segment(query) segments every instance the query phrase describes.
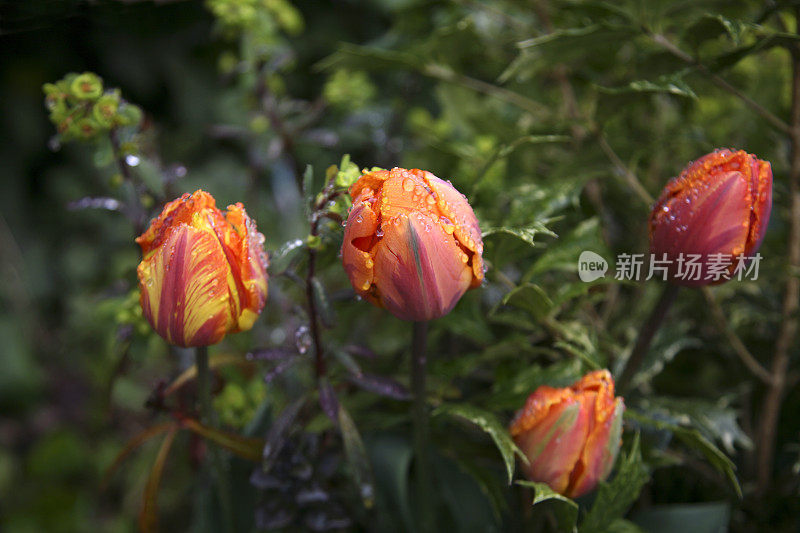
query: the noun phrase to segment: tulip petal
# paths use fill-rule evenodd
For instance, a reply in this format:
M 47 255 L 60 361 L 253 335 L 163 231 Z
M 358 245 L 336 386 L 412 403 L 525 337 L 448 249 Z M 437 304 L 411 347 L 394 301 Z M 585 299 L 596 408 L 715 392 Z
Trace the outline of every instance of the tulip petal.
M 447 234 L 443 228 L 429 215 L 418 212 L 410 216 L 399 215 L 384 225 L 384 236 L 381 243 L 377 245 L 374 260 L 374 277 L 380 281 L 378 297 L 385 307 L 397 317 L 406 320 L 416 321 L 431 320 L 449 312 L 468 288 L 472 279 L 472 272 L 468 264 L 468 257 L 456 244 L 452 235 Z
M 374 262 L 370 253 L 377 239 L 375 235 L 378 228 L 378 218 L 372 207 L 371 198 L 362 200 L 360 196 L 355 202 L 347 223 L 342 248 L 342 257 L 344 268 L 357 292 L 363 297 L 372 299 L 374 303 L 378 303 L 370 293 L 370 289 L 372 285 L 374 276 Z
M 141 304 L 145 316 L 154 329 L 171 344 L 185 347 L 207 345 L 219 342 L 232 323 L 228 294 L 228 264 L 219 242 L 213 234 L 182 223 L 170 231 L 163 242 L 141 262 L 137 270 L 141 292 Z
M 735 257 L 741 254 L 749 256 L 755 253 L 763 240 L 771 209 L 772 174 L 770 164 L 742 151 L 719 150 L 706 155 L 690 165 L 676 178 L 669 182 L 653 208 L 650 218 L 651 251 L 659 260 L 664 253 L 671 260 L 674 271 L 680 254 L 702 256 L 700 273 L 689 278 L 674 278 L 675 283 L 692 286 L 709 284 L 707 277 L 709 256 L 720 254 L 732 263 L 730 270 L 734 268 Z
M 603 395 L 597 395 L 597 403 L 604 406 L 597 405 L 593 410 L 594 420 L 590 420 L 590 429 L 583 449 L 572 473 L 566 494 L 572 498 L 576 498 L 592 490 L 599 481 L 605 480 L 612 470 L 621 443 L 622 425 L 622 414 L 624 410 L 624 404 L 622 398 L 613 399 Z
M 480 227 L 472 209 L 465 196 L 457 191 L 453 186 L 429 172 L 425 172 L 427 182 L 435 194 L 441 217 L 452 222 L 456 239 L 468 250 L 472 252 L 472 264 L 474 276 L 470 287 L 477 287 L 482 283 L 484 276 L 484 270 L 482 258 L 483 246 Z
M 249 330 L 266 302 L 267 292 L 267 273 L 268 261 L 263 249 L 264 236 L 258 232 L 254 221 L 247 215 L 241 203 L 229 206 L 225 218 L 226 224 L 213 224 L 213 229 L 222 246 L 230 267 L 231 274 L 228 278 L 233 315 L 237 317 L 237 331 Z
M 572 470 L 579 458 L 588 432 L 590 416 L 587 410 L 582 408 L 581 403 L 572 398 L 551 407 L 548 412 L 534 427 L 514 439 L 529 461 L 529 465 L 523 467 L 527 476 L 531 479 L 547 483 L 555 491 L 564 493 L 568 486 Z

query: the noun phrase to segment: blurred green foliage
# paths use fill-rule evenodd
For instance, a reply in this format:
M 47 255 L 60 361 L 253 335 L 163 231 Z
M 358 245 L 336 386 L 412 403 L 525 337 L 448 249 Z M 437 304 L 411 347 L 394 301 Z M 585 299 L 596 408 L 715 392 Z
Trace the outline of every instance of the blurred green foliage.
M 238 354 L 246 365 L 217 372 L 215 404 L 224 430 L 279 443 L 269 473 L 235 457 L 230 461 L 238 531 L 263 527 L 397 531 L 413 529 L 419 504 L 411 488 L 414 471 L 408 411 L 408 325 L 354 298 L 337 256 L 348 199 L 323 194 L 347 188 L 365 167 L 427 168 L 468 195 L 485 231 L 487 282 L 431 327 L 429 393 L 438 414 L 431 419 L 438 527 L 464 531 L 549 531 L 576 520 L 582 531 L 677 531 L 688 523 L 710 531 L 792 530 L 798 520 L 798 401 L 794 373 L 784 396 L 769 487 L 756 490 L 757 428 L 766 387 L 742 365 L 699 291 L 683 291 L 626 396 L 628 410 L 622 457 L 608 483 L 576 504 L 507 480 L 514 451 L 499 432 L 538 385 L 566 386 L 591 368 L 608 367 L 618 375 L 661 288 L 659 283 L 579 282 L 576 257 L 587 248 L 607 258 L 646 251 L 649 200 L 690 161 L 719 146 L 739 147 L 773 163 L 775 202 L 758 281 L 734 282 L 711 289 L 730 325 L 762 366 L 769 367 L 780 322 L 788 262 L 790 142 L 773 118 L 788 122 L 796 19 L 790 3 L 656 0 L 451 1 L 378 0 L 329 3 L 275 0 L 209 0 L 205 2 L 33 1 L 11 5 L 0 19 L 0 124 L 4 180 L 0 211 L 0 339 L 0 528 L 4 531 L 132 531 L 162 434 L 129 455 L 101 492 L 103 475 L 130 438 L 178 413 L 193 415 L 193 382 L 163 396 L 164 388 L 193 363 L 191 351 L 168 348 L 146 325 L 138 308 L 135 270 L 140 254 L 132 238 L 165 202 L 202 186 L 222 205 L 242 201 L 266 237 L 271 259 L 269 303 L 252 331 L 227 337 L 214 353 Z M 202 438 L 181 430 L 170 452 L 157 502 L 162 530 L 218 531 L 219 515 L 202 460 Z M 303 285 L 310 248 L 317 254 L 314 295 L 320 305 L 328 373 L 316 387 Z M 759 105 L 759 110 L 719 84 L 720 78 Z M 318 234 L 311 236 L 309 220 L 321 213 Z M 325 414 L 335 397 L 335 416 Z

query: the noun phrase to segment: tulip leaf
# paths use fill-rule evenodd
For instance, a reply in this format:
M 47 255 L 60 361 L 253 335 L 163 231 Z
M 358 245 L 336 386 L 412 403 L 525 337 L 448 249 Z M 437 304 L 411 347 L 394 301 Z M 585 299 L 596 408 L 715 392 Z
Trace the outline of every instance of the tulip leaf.
M 177 425 L 173 425 L 164 439 L 158 453 L 147 480 L 144 493 L 143 502 L 139 517 L 139 530 L 145 532 L 156 532 L 158 528 L 157 505 L 157 496 L 164 467 L 176 434 L 178 429 Z
M 652 418 L 642 413 L 628 409 L 625 413 L 626 418 L 644 426 L 649 426 L 659 430 L 670 431 L 687 446 L 700 452 L 712 466 L 726 478 L 738 497 L 742 497 L 741 487 L 736 476 L 736 466 L 724 453 L 696 429 L 682 426 L 666 421 Z
M 202 424 L 194 419 L 188 418 L 183 420 L 184 427 L 226 449 L 238 456 L 254 462 L 259 462 L 262 457 L 262 451 L 264 447 L 264 442 L 262 439 L 245 437 L 235 433 L 230 433 L 208 426 Z
M 274 420 L 267 433 L 262 453 L 262 469 L 266 474 L 272 469 L 292 431 L 299 427 L 294 423 L 300 412 L 307 402 L 308 397 L 304 396 L 287 405 L 283 410 Z
M 125 459 L 136 449 L 152 438 L 173 428 L 174 424 L 171 422 L 166 422 L 151 426 L 143 430 L 128 441 L 123 449 L 118 453 L 113 462 L 106 470 L 103 479 L 100 484 L 100 488 L 105 488 L 111 477 L 116 471 Z
M 491 437 L 501 454 L 503 458 L 508 476 L 508 482 L 512 483 L 514 471 L 514 454 L 527 464 L 527 459 L 514 442 L 508 431 L 492 413 L 467 404 L 443 404 L 433 412 L 433 416 L 445 415 L 466 420 L 476 425 Z
M 482 235 L 484 239 L 490 235 L 507 234 L 516 237 L 531 246 L 535 246 L 535 237 L 538 233 L 554 237 L 558 236 L 545 226 L 545 222 L 537 221 L 527 226 L 521 227 L 512 227 L 506 226 L 490 227 L 484 230 Z
M 327 293 L 324 287 L 317 277 L 312 277 L 311 281 L 314 297 L 318 305 L 319 316 L 324 326 L 329 328 L 334 326 L 334 315 L 331 303 Z
M 643 486 L 649 479 L 649 474 L 645 465 L 642 460 L 640 446 L 640 436 L 636 434 L 630 452 L 622 455 L 618 462 L 616 474 L 611 482 L 601 482 L 594 503 L 582 522 L 580 529 L 580 533 L 601 533 L 606 531 L 617 519 L 622 518 L 637 499 Z
M 534 506 L 543 502 L 551 501 L 556 504 L 555 509 L 557 509 L 555 513 L 559 531 L 575 531 L 578 512 L 578 505 L 573 500 L 554 491 L 545 483 L 519 480 L 516 484 L 533 489 L 534 493 L 534 498 L 532 502 Z
M 209 357 L 209 369 L 214 369 L 223 366 L 235 364 L 245 366 L 250 366 L 254 363 L 237 354 L 227 353 L 214 354 Z M 167 396 L 171 394 L 188 382 L 196 378 L 197 374 L 197 365 L 192 365 L 182 372 L 164 391 L 164 395 Z
M 352 418 L 346 410 L 343 405 L 339 404 L 338 417 L 339 425 L 343 439 L 346 457 L 351 468 L 351 473 L 364 506 L 368 509 L 373 507 L 375 499 L 374 479 L 371 465 L 361 436 Z

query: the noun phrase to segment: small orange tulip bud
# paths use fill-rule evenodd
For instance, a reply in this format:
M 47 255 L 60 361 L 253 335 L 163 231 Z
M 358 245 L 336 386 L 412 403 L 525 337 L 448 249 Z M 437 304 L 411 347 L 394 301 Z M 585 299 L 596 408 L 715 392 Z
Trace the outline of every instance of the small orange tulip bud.
M 172 344 L 185 347 L 210 345 L 219 342 L 228 333 L 249 330 L 265 304 L 267 293 L 267 257 L 263 248 L 264 236 L 257 231 L 255 222 L 249 218 L 241 204 L 230 205 L 226 214 L 217 208 L 213 196 L 199 189 L 193 194 L 187 194 L 167 204 L 159 216 L 136 241 L 142 247 L 143 259 L 137 269 L 141 295 L 140 301 L 145 317 L 158 334 Z
M 426 171 L 395 168 L 390 171 L 375 171 L 362 175 L 350 189 L 353 205 L 348 217 L 342 250 L 344 267 L 357 293 L 374 304 L 385 308 L 400 319 L 412 321 L 425 321 L 443 316 L 451 310 L 467 289 L 479 286 L 484 278 L 482 257 L 483 245 L 478 222 L 466 198 L 451 185 Z
M 670 267 L 671 281 L 679 285 L 698 286 L 724 282 L 737 266 L 737 256 L 752 257 L 760 246 L 765 234 L 771 211 L 772 197 L 772 173 L 770 163 L 745 152 L 723 149 L 707 154 L 685 168 L 680 175 L 668 183 L 652 210 L 649 222 L 650 250 L 657 260 L 663 260 L 665 255 Z M 714 275 L 710 270 L 712 261 L 722 264 L 724 275 Z M 685 260 L 696 257 L 696 267 L 691 271 Z
M 529 396 L 525 405 L 517 414 L 510 427 L 510 433 L 530 463 L 524 467 L 526 476 L 533 481 L 546 483 L 554 490 L 573 499 L 591 491 L 599 481 L 605 480 L 611 471 L 621 444 L 622 418 L 624 403 L 622 397 L 614 397 L 614 382 L 608 370 L 600 370 L 589 373 L 570 387 L 557 389 L 547 386 L 541 386 Z

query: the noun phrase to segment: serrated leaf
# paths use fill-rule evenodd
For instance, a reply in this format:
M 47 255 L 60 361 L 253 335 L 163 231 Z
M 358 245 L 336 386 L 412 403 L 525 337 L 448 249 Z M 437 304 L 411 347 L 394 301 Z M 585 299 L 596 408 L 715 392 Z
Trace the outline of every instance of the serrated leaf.
M 373 475 L 368 456 L 362 439 L 354 422 L 344 407 L 340 403 L 338 414 L 339 425 L 342 435 L 346 455 L 356 487 L 364 505 L 368 509 L 373 508 L 375 495 Z
M 623 454 L 618 462 L 617 472 L 612 481 L 607 483 L 601 481 L 594 503 L 581 524 L 579 531 L 583 533 L 602 533 L 608 530 L 609 526 L 617 520 L 623 517 L 638 498 L 642 488 L 649 479 L 649 474 L 642 460 L 640 448 L 640 436 L 636 434 L 629 454 Z
M 553 502 L 557 510 L 555 513 L 559 531 L 575 531 L 578 512 L 578 505 L 573 500 L 554 491 L 545 483 L 534 482 L 530 481 L 516 481 L 518 485 L 530 488 L 534 491 L 534 498 L 532 502 L 534 506 L 543 502 Z
M 529 312 L 532 316 L 538 320 L 544 319 L 553 309 L 553 303 L 542 288 L 537 285 L 531 283 L 527 283 L 513 289 L 504 296 L 502 302 L 503 305 L 509 305 Z
M 634 93 L 658 93 L 675 95 L 697 100 L 697 95 L 683 79 L 682 74 L 676 74 L 668 76 L 662 76 L 655 81 L 643 80 L 638 80 L 630 82 L 627 86 L 613 88 L 598 86 L 599 90 L 604 93 L 614 95 L 622 95 Z
M 710 441 L 703 436 L 698 430 L 681 426 L 676 424 L 652 418 L 640 412 L 629 409 L 624 413 L 626 418 L 644 426 L 649 426 L 656 429 L 670 431 L 688 447 L 701 453 L 712 466 L 726 478 L 740 499 L 742 495 L 741 488 L 735 473 L 736 469 L 735 464 L 720 450 Z
M 527 464 L 527 459 L 514 442 L 505 426 L 500 423 L 493 413 L 478 408 L 467 404 L 443 404 L 433 412 L 433 416 L 447 415 L 465 420 L 479 427 L 491 437 L 503 458 L 508 476 L 509 483 L 513 481 L 514 467 L 514 458 L 515 454 Z
M 557 238 L 556 234 L 546 227 L 545 222 L 535 222 L 525 227 L 511 227 L 507 226 L 489 227 L 483 231 L 482 236 L 484 239 L 489 236 L 500 234 L 507 234 L 516 237 L 532 246 L 536 246 L 535 239 L 536 234 L 542 234 Z

